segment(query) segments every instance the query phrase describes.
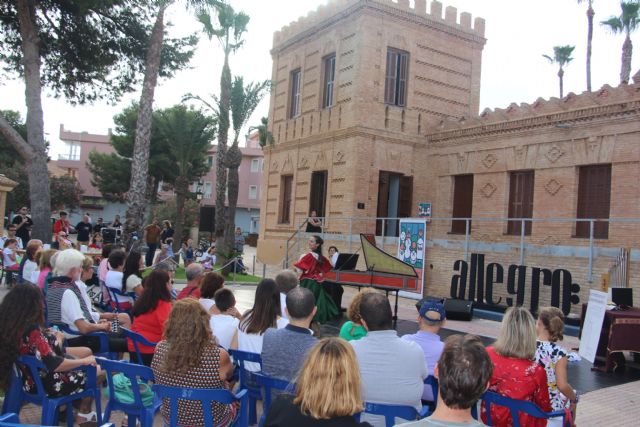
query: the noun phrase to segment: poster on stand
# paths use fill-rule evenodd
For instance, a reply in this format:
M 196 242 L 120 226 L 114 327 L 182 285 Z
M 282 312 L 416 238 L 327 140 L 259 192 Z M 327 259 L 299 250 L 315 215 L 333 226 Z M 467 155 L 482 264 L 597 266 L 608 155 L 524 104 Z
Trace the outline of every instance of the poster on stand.
M 579 355 L 583 358 L 593 363 L 595 359 L 600 337 L 605 314 L 607 307 L 607 302 L 608 296 L 606 292 L 591 290 L 590 291 L 586 314 L 582 330 L 579 349 Z
M 426 221 L 423 219 L 409 219 L 400 219 L 398 243 L 396 257 L 413 267 L 418 275 L 419 293 L 401 291 L 399 294 L 404 297 L 415 299 L 421 299 L 423 294 L 424 284 L 424 268 L 426 252 Z

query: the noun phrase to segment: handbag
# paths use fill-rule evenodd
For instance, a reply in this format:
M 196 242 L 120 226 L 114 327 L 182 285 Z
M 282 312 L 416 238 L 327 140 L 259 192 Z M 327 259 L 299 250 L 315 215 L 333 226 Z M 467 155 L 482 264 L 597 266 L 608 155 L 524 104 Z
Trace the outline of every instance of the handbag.
M 121 373 L 116 373 L 112 378 L 114 393 L 114 398 L 121 403 L 128 404 L 135 404 L 135 398 L 131 382 L 128 377 Z M 140 394 L 144 407 L 150 407 L 154 401 L 154 394 L 150 386 L 144 382 L 139 382 Z M 109 397 L 109 388 L 105 388 L 105 394 L 108 399 Z

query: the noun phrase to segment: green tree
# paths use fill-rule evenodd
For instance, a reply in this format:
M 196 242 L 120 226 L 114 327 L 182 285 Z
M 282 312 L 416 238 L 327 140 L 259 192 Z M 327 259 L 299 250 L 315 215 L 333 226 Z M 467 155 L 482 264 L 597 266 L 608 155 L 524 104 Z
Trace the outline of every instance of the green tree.
M 174 189 L 176 196 L 176 220 L 174 224 L 174 250 L 178 251 L 183 237 L 184 226 L 185 202 L 189 195 L 189 184 L 200 179 L 209 169 L 207 154 L 215 134 L 215 120 L 201 112 L 182 105 L 177 105 L 171 108 L 163 110 L 158 113 L 158 137 L 164 140 L 169 149 L 169 154 L 175 162 L 176 176 L 174 182 Z
M 139 110 L 131 168 L 131 177 L 129 189 L 127 193 L 127 205 L 124 243 L 128 246 L 131 233 L 135 231 L 141 232 L 146 209 L 149 203 L 149 170 L 150 142 L 152 122 L 152 113 L 155 89 L 161 64 L 165 26 L 164 19 L 165 10 L 176 0 L 157 0 L 150 2 L 155 8 L 155 20 L 148 46 L 145 63 L 143 84 L 139 104 Z M 222 5 L 222 1 L 212 0 L 185 0 L 186 8 L 193 9 L 198 14 L 204 13 Z
M 566 46 L 554 46 L 554 53 L 553 57 L 547 55 L 543 55 L 551 64 L 555 63 L 559 65 L 559 70 L 557 74 L 559 78 L 560 98 L 563 98 L 563 85 L 564 67 L 569 64 L 572 60 L 571 55 L 576 46 L 564 45 Z
M 106 98 L 112 101 L 135 86 L 141 67 L 149 32 L 149 19 L 147 3 L 133 0 L 87 0 L 83 1 L 53 0 L 38 2 L 31 0 L 0 0 L 0 61 L 5 74 L 25 80 L 26 124 L 26 137 L 20 134 L 4 117 L 0 116 L 0 132 L 23 160 L 29 180 L 29 192 L 34 223 L 33 237 L 43 239 L 50 238 L 50 210 L 51 198 L 47 165 L 47 149 L 44 136 L 44 116 L 42 106 L 42 86 L 49 87 L 56 96 L 65 96 L 68 101 L 80 103 Z M 169 76 L 173 70 L 182 68 L 191 56 L 191 48 L 196 42 L 192 39 L 168 40 L 166 53 L 163 59 L 162 73 Z
M 232 84 L 231 71 L 229 65 L 229 55 L 235 52 L 244 44 L 243 35 L 247 30 L 249 16 L 242 12 L 236 13 L 232 7 L 226 4 L 218 9 L 218 26 L 214 25 L 210 14 L 203 13 L 198 16 L 206 34 L 211 38 L 216 37 L 220 43 L 224 54 L 224 59 L 220 81 L 220 96 L 213 111 L 216 112 L 218 123 L 216 162 L 216 210 L 215 233 L 217 237 L 223 237 L 226 229 L 226 221 L 224 208 L 227 188 L 227 170 L 229 166 L 225 163 L 228 141 L 230 102 Z
M 628 83 L 630 77 L 633 46 L 630 36 L 632 32 L 636 30 L 640 24 L 640 2 L 636 1 L 621 1 L 621 16 L 613 16 L 606 20 L 600 23 L 609 30 L 613 34 L 625 34 L 625 40 L 622 47 L 622 52 L 620 78 L 620 83 Z
M 257 126 L 252 127 L 248 130 L 257 130 L 259 138 L 258 138 L 260 147 L 264 147 L 267 145 L 273 145 L 275 141 L 272 133 L 268 129 L 268 117 L 261 117 L 261 124 Z
M 92 184 L 99 189 L 103 196 L 110 200 L 124 201 L 131 181 L 131 166 L 139 107 L 134 103 L 127 107 L 114 117 L 115 129 L 109 140 L 117 153 L 101 153 L 94 151 L 89 154 L 89 160 L 87 166 L 92 175 Z M 153 113 L 150 141 L 148 196 L 151 203 L 155 202 L 157 194 L 156 189 L 160 182 L 173 184 L 176 176 L 175 161 L 169 153 L 170 143 L 159 137 L 157 132 L 159 111 Z
M 593 20 L 595 13 L 593 9 L 593 0 L 577 0 L 579 4 L 586 2 L 588 3 L 587 14 L 588 27 L 587 34 L 587 47 L 586 68 L 587 90 L 590 91 L 592 90 L 591 85 L 591 64 L 592 50 L 593 28 Z
M 239 141 L 241 130 L 247 123 L 249 119 L 268 90 L 270 85 L 270 81 L 252 82 L 245 86 L 243 78 L 235 76 L 230 93 L 230 102 L 233 133 L 233 141 L 225 156 L 225 163 L 228 168 L 228 206 L 225 232 L 222 241 L 218 243 L 218 252 L 222 263 L 226 263 L 228 255 L 232 253 L 235 231 L 235 218 L 239 189 L 239 175 L 238 171 L 242 160 L 242 153 L 239 147 Z
M 81 198 L 83 191 L 77 179 L 74 177 L 68 175 L 64 175 L 59 177 L 52 176 L 50 181 L 51 189 L 51 201 L 52 199 L 51 209 L 58 210 L 65 208 L 71 210 L 79 207 Z

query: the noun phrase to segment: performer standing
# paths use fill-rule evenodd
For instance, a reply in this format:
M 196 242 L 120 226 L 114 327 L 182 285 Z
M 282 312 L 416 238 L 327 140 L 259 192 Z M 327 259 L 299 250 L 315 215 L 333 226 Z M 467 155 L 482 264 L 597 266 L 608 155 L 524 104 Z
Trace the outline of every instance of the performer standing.
M 337 316 L 340 312 L 331 298 L 322 286 L 324 279 L 324 274 L 331 269 L 330 261 L 322 255 L 322 245 L 324 242 L 320 236 L 314 235 L 309 240 L 309 246 L 310 252 L 302 256 L 298 262 L 293 265 L 301 271 L 300 279 L 300 286 L 304 287 L 312 291 L 316 300 L 317 312 L 313 320 L 322 324 Z

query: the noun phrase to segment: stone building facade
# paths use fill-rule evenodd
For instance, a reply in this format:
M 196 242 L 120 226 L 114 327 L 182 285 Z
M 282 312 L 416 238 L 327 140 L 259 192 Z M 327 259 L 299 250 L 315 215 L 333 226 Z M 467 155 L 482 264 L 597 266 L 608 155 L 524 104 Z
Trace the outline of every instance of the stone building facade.
M 374 219 L 416 216 L 418 202 L 432 202 L 434 218 L 428 226 L 425 295 L 466 297 L 488 305 L 524 304 L 533 307 L 552 303 L 575 313 L 591 288 L 599 288 L 602 274 L 607 272 L 621 247 L 629 249 L 631 285 L 638 280 L 640 222 L 593 222 L 577 222 L 572 218 L 640 218 L 640 148 L 637 143 L 640 133 L 640 86 L 635 84 L 526 104 L 479 113 L 481 56 L 484 43 L 484 20 L 459 12 L 436 1 L 416 1 L 412 9 L 408 0 L 353 0 L 332 2 L 274 34 L 270 128 L 276 143 L 266 150 L 262 188 L 260 258 L 266 262 L 281 262 L 291 244 L 291 238 L 312 210 L 326 218 L 323 231 L 327 240 L 345 251 L 358 249 L 357 233 L 375 233 L 391 254 L 394 250 L 395 222 Z M 509 221 L 504 218 L 533 218 L 534 222 Z M 451 219 L 473 217 L 467 231 L 465 222 Z

